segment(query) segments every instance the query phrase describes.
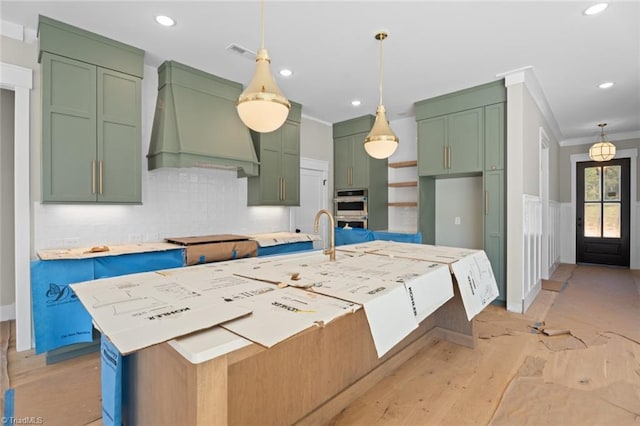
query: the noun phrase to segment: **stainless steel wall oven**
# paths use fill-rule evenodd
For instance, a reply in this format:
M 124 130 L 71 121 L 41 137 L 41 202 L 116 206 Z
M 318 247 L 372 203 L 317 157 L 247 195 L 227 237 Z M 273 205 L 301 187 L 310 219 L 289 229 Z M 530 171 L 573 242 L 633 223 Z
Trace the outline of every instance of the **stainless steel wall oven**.
M 336 190 L 335 194 L 334 203 L 336 226 L 341 227 L 348 226 L 352 228 L 367 228 L 368 214 L 368 202 L 367 189 L 350 189 L 346 190 Z

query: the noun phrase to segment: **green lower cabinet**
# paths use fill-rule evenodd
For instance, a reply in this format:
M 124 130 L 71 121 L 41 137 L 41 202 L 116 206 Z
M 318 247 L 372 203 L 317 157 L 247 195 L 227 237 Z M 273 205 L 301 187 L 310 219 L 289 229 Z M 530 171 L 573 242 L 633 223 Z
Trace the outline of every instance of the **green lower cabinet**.
M 289 119 L 284 123 L 282 127 L 272 132 L 266 133 L 251 132 L 255 150 L 259 157 L 260 165 L 259 176 L 248 177 L 248 206 L 264 205 L 299 206 L 300 202 L 300 156 L 299 152 L 300 142 L 300 122 L 301 108 L 299 104 L 292 103 Z
M 42 56 L 43 158 L 42 192 L 43 202 L 80 202 L 141 203 L 141 78 L 101 68 L 82 62 L 44 52 Z
M 506 271 L 505 236 L 506 235 L 505 222 L 505 200 L 504 195 L 505 191 L 504 172 L 500 171 L 492 171 L 484 173 L 484 242 L 484 249 L 491 263 L 498 287 L 499 291 L 498 301 L 506 301 L 505 283 Z

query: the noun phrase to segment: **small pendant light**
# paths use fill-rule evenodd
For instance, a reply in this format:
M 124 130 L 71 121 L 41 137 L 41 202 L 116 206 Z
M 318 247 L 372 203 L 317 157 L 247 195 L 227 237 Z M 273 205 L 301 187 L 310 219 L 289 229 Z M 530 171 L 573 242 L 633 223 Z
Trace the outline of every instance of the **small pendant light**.
M 608 123 L 601 123 L 597 125 L 601 128 L 600 140 L 592 145 L 589 150 L 589 155 L 592 160 L 600 162 L 610 160 L 614 157 L 616 152 L 616 148 L 614 144 L 610 142 L 605 140 L 604 128 Z
M 267 51 L 264 47 L 264 0 L 261 3 L 261 46 L 256 55 L 256 70 L 250 83 L 241 94 L 237 102 L 237 111 L 244 124 L 254 131 L 264 133 L 273 131 L 282 126 L 288 115 L 291 104 L 279 89 L 270 71 L 270 59 Z
M 391 129 L 386 116 L 386 111 L 382 101 L 382 85 L 383 77 L 382 54 L 382 41 L 388 37 L 387 32 L 380 32 L 375 35 L 375 39 L 380 41 L 380 81 L 379 85 L 380 101 L 376 111 L 376 117 L 374 123 L 370 132 L 364 140 L 364 147 L 368 155 L 377 159 L 384 159 L 389 157 L 396 151 L 399 141 L 399 139 Z

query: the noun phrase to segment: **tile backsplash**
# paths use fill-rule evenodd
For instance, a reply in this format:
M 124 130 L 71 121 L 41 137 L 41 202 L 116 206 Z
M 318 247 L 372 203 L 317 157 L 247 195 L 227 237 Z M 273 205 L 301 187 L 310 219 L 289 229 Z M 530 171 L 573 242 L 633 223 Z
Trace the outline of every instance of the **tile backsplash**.
M 240 234 L 281 231 L 288 231 L 290 226 L 290 209 L 286 207 L 247 207 L 247 178 L 236 178 L 236 171 L 216 169 L 161 169 L 142 173 L 142 205 L 68 204 L 49 204 L 35 203 L 33 210 L 34 230 L 34 250 L 113 244 L 136 242 L 160 241 L 167 237 L 231 233 Z

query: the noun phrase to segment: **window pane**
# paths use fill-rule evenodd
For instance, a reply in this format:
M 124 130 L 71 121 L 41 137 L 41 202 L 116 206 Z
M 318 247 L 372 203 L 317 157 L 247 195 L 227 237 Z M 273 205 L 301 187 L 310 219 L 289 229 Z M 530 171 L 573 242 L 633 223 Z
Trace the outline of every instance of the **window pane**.
M 600 203 L 584 203 L 584 237 L 601 237 L 601 212 Z
M 601 186 L 600 183 L 600 179 L 601 167 L 589 167 L 584 169 L 585 188 L 584 201 L 601 201 L 600 190 Z
M 621 207 L 620 203 L 608 203 L 603 205 L 604 218 L 603 229 L 603 236 L 607 238 L 620 238 L 621 232 L 621 219 L 620 217 Z
M 604 184 L 604 188 L 603 201 L 620 201 L 620 184 L 621 166 L 603 166 Z M 606 219 L 606 213 L 605 216 Z

